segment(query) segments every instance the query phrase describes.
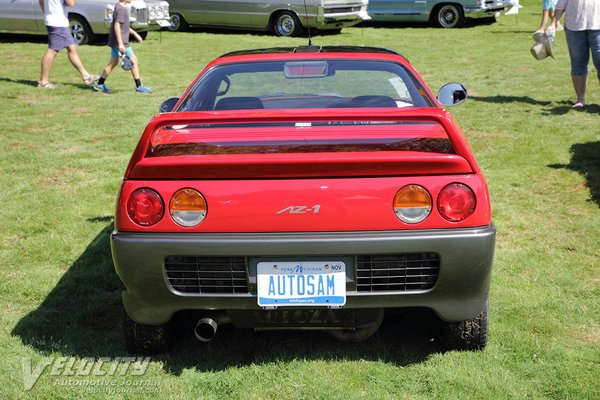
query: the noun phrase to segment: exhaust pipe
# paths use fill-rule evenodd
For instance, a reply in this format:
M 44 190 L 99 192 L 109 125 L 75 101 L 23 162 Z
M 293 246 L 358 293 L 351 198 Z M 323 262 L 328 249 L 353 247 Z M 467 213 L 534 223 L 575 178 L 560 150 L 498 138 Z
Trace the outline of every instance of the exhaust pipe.
M 202 342 L 209 342 L 215 337 L 218 325 L 217 321 L 211 318 L 205 317 L 198 320 L 198 321 L 194 329 L 194 334 L 197 339 Z

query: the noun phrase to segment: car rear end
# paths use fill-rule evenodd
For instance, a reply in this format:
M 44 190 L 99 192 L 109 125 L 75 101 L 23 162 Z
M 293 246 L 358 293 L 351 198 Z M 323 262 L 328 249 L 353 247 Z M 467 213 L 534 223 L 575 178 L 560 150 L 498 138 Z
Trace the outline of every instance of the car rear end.
M 240 327 L 265 328 L 328 328 L 354 341 L 368 336 L 376 331 L 386 309 L 418 307 L 432 309 L 440 318 L 451 323 L 476 318 L 486 306 L 494 248 L 495 231 L 491 218 L 489 195 L 484 178 L 452 116 L 439 107 L 385 108 L 381 107 L 349 108 L 345 102 L 332 102 L 333 108 L 295 109 L 218 110 L 165 113 L 154 118 L 147 127 L 132 158 L 120 192 L 111 242 L 116 270 L 124 286 L 123 301 L 127 314 L 136 324 L 165 325 L 177 311 L 194 310 Z M 313 75 L 322 63 L 310 61 L 299 70 Z M 266 105 L 272 97 L 262 97 Z

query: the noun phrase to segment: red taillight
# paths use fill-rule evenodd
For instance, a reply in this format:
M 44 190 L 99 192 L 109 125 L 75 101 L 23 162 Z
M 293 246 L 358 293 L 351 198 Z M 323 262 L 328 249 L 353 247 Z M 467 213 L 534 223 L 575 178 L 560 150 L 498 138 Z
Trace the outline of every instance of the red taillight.
M 162 198 L 154 190 L 147 188 L 141 188 L 134 191 L 130 196 L 127 203 L 127 212 L 132 221 L 141 226 L 150 226 L 156 224 L 162 217 L 164 213 L 164 204 Z
M 452 183 L 443 188 L 439 194 L 437 200 L 437 208 L 442 217 L 451 222 L 459 222 L 465 219 L 474 213 L 476 206 L 476 198 L 474 193 L 467 185 L 460 183 Z

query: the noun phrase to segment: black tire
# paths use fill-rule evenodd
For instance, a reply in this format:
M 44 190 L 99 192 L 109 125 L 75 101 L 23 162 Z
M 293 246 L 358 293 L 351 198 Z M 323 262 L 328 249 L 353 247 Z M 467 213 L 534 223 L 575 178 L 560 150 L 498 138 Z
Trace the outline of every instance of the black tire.
M 464 11 L 461 5 L 455 4 L 450 4 L 442 4 L 436 7 L 436 8 L 432 13 L 432 22 L 437 26 L 443 28 L 456 28 L 460 27 L 464 25 L 465 21 Z
M 445 322 L 443 326 L 443 335 L 442 339 L 444 346 L 447 350 L 467 350 L 471 351 L 484 349 L 487 344 L 488 330 L 489 306 L 487 301 L 481 313 L 475 318 L 463 321 L 455 322 Z
M 172 331 L 169 323 L 158 325 L 151 325 L 141 324 L 133 321 L 124 310 L 124 316 L 123 327 L 126 349 L 131 354 L 136 355 L 159 354 L 169 352 L 172 347 Z
M 143 40 L 145 40 L 148 34 L 148 31 L 144 31 L 140 32 L 137 32 Z
M 171 15 L 171 27 L 167 28 L 169 31 L 180 32 L 186 31 L 189 27 L 189 25 L 181 14 L 176 13 Z
M 95 36 L 90 26 L 84 17 L 77 14 L 69 14 L 69 27 L 75 41 L 76 45 L 82 45 L 86 44 L 93 43 L 95 39 Z
M 297 36 L 301 35 L 305 32 L 305 28 L 302 25 L 299 18 L 295 13 L 288 11 L 282 11 L 282 12 L 275 14 L 272 19 L 271 28 L 275 35 L 282 37 Z

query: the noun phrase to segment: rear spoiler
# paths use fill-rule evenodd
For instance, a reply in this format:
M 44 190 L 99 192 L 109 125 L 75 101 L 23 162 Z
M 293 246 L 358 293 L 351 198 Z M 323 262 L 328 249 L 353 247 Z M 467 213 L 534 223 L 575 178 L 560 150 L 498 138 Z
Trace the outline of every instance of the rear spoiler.
M 441 108 L 417 108 L 413 109 L 336 109 L 334 117 L 329 109 L 274 110 L 188 112 L 159 114 L 150 121 L 138 143 L 125 174 L 125 179 L 196 179 L 200 177 L 231 179 L 267 178 L 272 177 L 381 176 L 477 173 L 479 169 L 463 134 L 450 114 Z M 446 132 L 456 154 L 443 154 L 406 151 L 398 152 L 390 151 L 358 153 L 352 152 L 266 154 L 223 155 L 213 156 L 198 155 L 148 157 L 152 139 L 157 130 L 167 127 L 181 125 L 278 123 L 291 122 L 301 123 L 327 122 L 333 120 L 338 121 L 378 121 L 433 122 L 442 126 Z

